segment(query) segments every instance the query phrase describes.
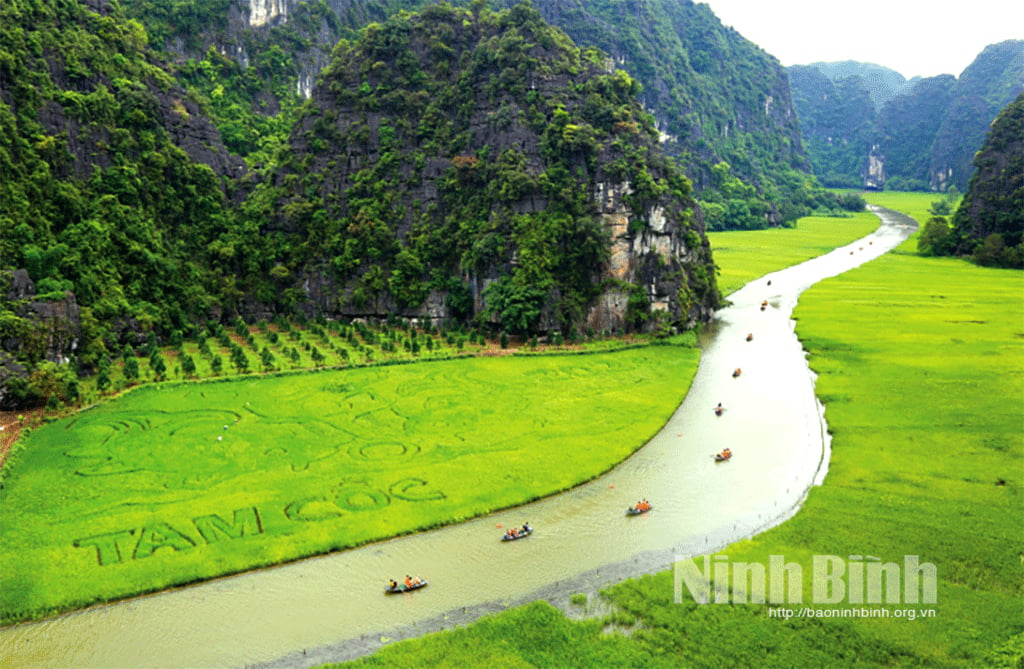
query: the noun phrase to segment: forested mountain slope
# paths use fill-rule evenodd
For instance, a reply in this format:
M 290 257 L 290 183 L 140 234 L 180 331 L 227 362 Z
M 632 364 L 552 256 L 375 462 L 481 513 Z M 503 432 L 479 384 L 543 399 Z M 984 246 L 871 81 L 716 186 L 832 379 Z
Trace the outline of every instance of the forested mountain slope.
M 1024 268 L 1024 168 L 1024 92 L 1002 111 L 993 124 L 982 148 L 973 159 L 975 171 L 970 180 L 967 191 L 953 219 L 953 230 L 956 241 L 955 253 L 973 254 L 975 260 L 981 264 Z
M 667 152 L 675 158 L 694 183 L 701 200 L 707 202 L 709 228 L 756 228 L 790 221 L 820 206 L 835 206 L 808 177 L 809 164 L 803 150 L 785 71 L 775 59 L 721 23 L 707 6 L 686 0 L 637 0 L 628 4 L 601 0 L 536 0 L 533 4 L 548 22 L 563 29 L 580 47 L 597 46 L 642 85 L 641 100 L 656 119 Z M 156 44 L 179 60 L 181 80 L 206 101 L 230 148 L 263 163 L 267 156 L 257 150 L 270 144 L 275 124 L 289 117 L 301 98 L 308 95 L 337 38 L 351 38 L 370 22 L 379 22 L 400 9 L 418 9 L 436 3 L 425 0 L 325 0 L 317 2 L 250 0 L 197 0 L 168 7 L 154 0 L 123 0 L 127 10 L 148 26 Z M 518 0 L 486 2 L 452 2 L 454 6 L 509 7 Z
M 899 79 L 882 75 L 885 69 L 868 64 L 821 64 L 789 67 L 793 94 L 808 150 L 815 171 L 826 185 L 833 186 L 945 191 L 952 186 L 963 191 L 972 172 L 971 162 L 995 116 L 1024 89 L 1024 40 L 1011 40 L 986 47 L 958 79 L 950 75 L 911 80 L 900 88 Z M 826 79 L 809 75 L 809 68 L 818 70 Z
M 254 193 L 247 210 L 274 221 L 265 237 L 288 255 L 262 254 L 276 260 L 281 282 L 262 291 L 267 296 L 300 284 L 316 310 L 351 315 L 379 315 L 394 312 L 438 318 L 484 316 L 512 332 L 532 332 L 586 325 L 599 329 L 635 328 L 652 315 L 648 305 L 671 321 L 703 320 L 717 303 L 713 265 L 687 179 L 663 155 L 653 123 L 634 98 L 639 86 L 626 73 L 612 69 L 602 53 L 576 48 L 564 33 L 545 24 L 537 12 L 522 4 L 500 14 L 435 5 L 418 15 L 400 14 L 367 30 L 356 42 L 339 44 L 272 177 Z
M 836 62 L 817 62 L 804 66 L 793 67 L 809 67 L 819 71 L 829 79 L 837 82 L 844 79 L 855 78 L 859 79 L 867 90 L 876 109 L 880 109 L 892 99 L 909 91 L 921 78 L 917 76 L 908 81 L 902 74 L 884 66 L 871 63 L 864 63 L 856 61 L 840 61 Z
M 217 306 L 216 294 L 228 279 L 213 264 L 207 244 L 230 225 L 229 194 L 245 169 L 241 160 L 228 154 L 215 127 L 147 49 L 145 30 L 104 2 L 10 0 L 0 4 L 0 208 L 0 349 L 13 352 L 28 369 L 45 359 L 61 360 L 73 351 L 88 368 L 104 348 L 103 334 L 180 326 L 190 315 L 209 312 Z

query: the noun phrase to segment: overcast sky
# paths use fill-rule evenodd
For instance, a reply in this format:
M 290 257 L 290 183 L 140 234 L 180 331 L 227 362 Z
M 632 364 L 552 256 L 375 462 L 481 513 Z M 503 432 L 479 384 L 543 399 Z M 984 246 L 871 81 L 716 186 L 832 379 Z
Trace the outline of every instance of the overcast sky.
M 785 66 L 823 61 L 827 62 L 849 60 L 879 64 L 897 71 L 906 77 L 950 74 L 959 77 L 962 72 L 987 45 L 1011 39 L 1024 39 L 1024 3 L 1020 0 L 827 0 L 697 0 L 705 2 L 725 25 L 731 26 L 746 38 L 777 58 Z

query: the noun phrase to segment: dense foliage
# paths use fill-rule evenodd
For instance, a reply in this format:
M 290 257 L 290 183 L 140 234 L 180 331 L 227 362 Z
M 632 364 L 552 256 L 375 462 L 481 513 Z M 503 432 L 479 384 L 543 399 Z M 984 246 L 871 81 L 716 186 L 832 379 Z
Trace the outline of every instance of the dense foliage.
M 643 102 L 655 117 L 667 152 L 678 159 L 695 186 L 702 204 L 712 203 L 709 227 L 716 229 L 751 229 L 791 222 L 824 204 L 828 210 L 836 206 L 807 174 L 809 164 L 802 147 L 785 72 L 776 59 L 721 22 L 706 4 L 672 0 L 647 0 L 631 3 L 602 0 L 569 3 L 559 0 L 533 0 L 545 19 L 563 29 L 579 44 L 600 47 L 643 85 Z M 721 172 L 724 163 L 731 176 L 723 180 Z
M 621 190 L 633 235 L 645 235 L 652 208 L 659 208 L 671 228 L 686 229 L 695 267 L 683 269 L 673 257 L 661 258 L 681 282 L 680 313 L 714 299 L 713 271 L 699 224 L 693 217 L 689 183 L 659 150 L 654 124 L 635 99 L 640 86 L 623 71 L 608 71 L 599 51 L 577 49 L 565 34 L 546 25 L 536 11 L 523 4 L 497 14 L 479 7 L 473 12 L 441 3 L 416 14 L 400 13 L 382 24 L 371 24 L 355 42 L 341 41 L 271 180 L 256 189 L 249 206 L 276 220 L 261 257 L 307 274 L 312 267 L 340 286 L 328 292 L 341 295 L 335 307 L 350 315 L 418 309 L 433 295 L 443 295 L 447 304 L 432 308 L 433 315 L 483 316 L 516 333 L 580 325 L 595 297 L 603 290 L 600 271 L 609 258 L 610 239 L 597 193 L 606 188 Z M 279 302 L 271 267 L 265 267 L 268 279 L 256 293 Z
M 972 176 L 965 196 L 953 219 L 953 226 L 950 233 L 954 241 L 943 248 L 961 255 L 970 254 L 978 264 L 1019 268 L 1024 267 L 1024 160 L 1024 92 L 1002 111 L 993 124 L 985 143 L 974 159 L 975 172 Z
M 634 7 L 606 0 L 571 3 L 537 0 L 533 3 L 546 21 L 564 30 L 580 47 L 598 46 L 643 86 L 642 103 L 654 115 L 667 152 L 676 158 L 704 201 L 727 204 L 713 175 L 713 167 L 724 162 L 752 193 L 717 216 L 729 228 L 763 227 L 788 222 L 819 207 L 826 196 L 806 174 L 808 166 L 801 144 L 784 71 L 776 60 L 719 21 L 707 6 L 687 1 L 645 0 Z M 281 15 L 257 24 L 245 21 L 248 7 L 229 12 L 215 11 L 225 0 L 194 0 L 168 8 L 151 0 L 124 0 L 130 12 L 149 28 L 156 44 L 186 63 L 187 85 L 196 96 L 209 102 L 214 118 L 232 149 L 247 152 L 271 145 L 267 115 L 279 122 L 293 112 L 300 97 L 310 95 L 312 81 L 329 59 L 330 50 L 338 38 L 352 39 L 370 22 L 381 22 L 399 10 L 417 10 L 435 4 L 435 0 L 330 0 L 283 3 Z M 512 7 L 520 0 L 455 0 L 453 6 Z M 193 68 L 224 79 L 194 77 Z M 264 157 L 247 154 L 252 165 L 265 162 Z M 259 67 L 272 59 L 275 69 Z
M 858 188 L 862 186 L 867 175 L 868 161 L 875 124 L 875 117 L 869 90 L 860 77 L 848 77 L 834 81 L 813 66 L 794 66 L 789 68 L 789 76 L 793 91 L 794 103 L 799 114 L 802 136 L 818 178 L 824 185 L 837 188 Z
M 21 294 L 0 304 L 0 341 L 31 368 L 52 355 L 52 333 L 32 319 L 29 303 L 44 300 L 75 300 L 82 306 L 78 363 L 89 369 L 115 342 L 103 336 L 121 328 L 173 330 L 193 315 L 217 309 L 220 286 L 229 279 L 217 270 L 206 243 L 229 226 L 231 218 L 222 175 L 232 168 L 214 129 L 200 117 L 198 108 L 149 55 L 144 28 L 115 12 L 97 14 L 76 1 L 11 0 L 0 5 L 0 208 L 0 257 L 3 263 L 0 298 L 11 296 L 14 268 L 25 268 L 37 294 Z

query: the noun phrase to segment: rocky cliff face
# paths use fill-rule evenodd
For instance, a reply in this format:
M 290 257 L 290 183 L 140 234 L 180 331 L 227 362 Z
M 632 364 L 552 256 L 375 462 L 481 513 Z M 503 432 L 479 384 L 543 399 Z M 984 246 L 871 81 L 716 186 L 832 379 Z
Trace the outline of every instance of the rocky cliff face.
M 25 326 L 17 332 L 0 342 L 0 350 L 19 351 L 32 360 L 46 360 L 59 363 L 66 362 L 69 355 L 75 352 L 81 335 L 80 310 L 73 294 L 67 292 L 62 299 L 38 300 L 34 284 L 25 270 L 16 270 L 11 275 L 9 292 L 5 297 L 9 304 L 15 307 L 14 315 L 25 320 Z
M 114 147 L 125 144 L 114 130 L 118 127 L 140 133 L 164 133 L 195 162 L 207 165 L 221 177 L 239 177 L 244 170 L 244 161 L 229 154 L 217 129 L 185 90 L 173 84 L 152 53 L 146 51 L 144 36 L 127 29 L 113 16 L 109 0 L 92 0 L 84 5 L 71 4 L 35 10 L 28 6 L 12 13 L 3 29 L 23 38 L 11 40 L 9 60 L 0 68 L 0 99 L 15 115 L 34 116 L 42 133 L 59 141 L 67 157 L 54 163 L 59 177 L 89 178 L 95 169 L 106 170 L 121 159 Z M 33 72 L 35 93 L 26 90 L 28 72 Z M 152 146 L 161 143 L 162 138 L 146 140 Z M 120 53 L 120 58 L 109 59 L 110 52 Z M 90 31 L 107 31 L 102 37 Z
M 546 21 L 562 29 L 580 46 L 595 46 L 610 54 L 617 66 L 633 75 L 643 86 L 641 100 L 654 116 L 668 154 L 686 157 L 684 169 L 699 191 L 712 185 L 710 167 L 724 160 L 732 166 L 734 173 L 763 192 L 772 192 L 775 179 L 786 169 L 810 169 L 801 143 L 799 126 L 785 69 L 772 57 L 732 29 L 724 26 L 707 5 L 684 0 L 642 0 L 635 2 L 585 2 L 581 0 L 533 0 Z
M 352 46 L 339 48 L 314 92 L 311 108 L 291 136 L 291 159 L 273 179 L 281 215 L 263 232 L 305 242 L 296 282 L 315 309 L 348 316 L 397 313 L 433 319 L 483 317 L 511 330 L 532 331 L 583 325 L 608 330 L 650 326 L 659 320 L 681 323 L 707 319 L 718 300 L 708 244 L 685 178 L 668 162 L 658 146 L 658 133 L 635 100 L 636 83 L 601 59 L 583 54 L 561 33 L 546 26 L 535 11 L 521 8 L 495 15 L 433 7 L 417 17 L 392 19 Z

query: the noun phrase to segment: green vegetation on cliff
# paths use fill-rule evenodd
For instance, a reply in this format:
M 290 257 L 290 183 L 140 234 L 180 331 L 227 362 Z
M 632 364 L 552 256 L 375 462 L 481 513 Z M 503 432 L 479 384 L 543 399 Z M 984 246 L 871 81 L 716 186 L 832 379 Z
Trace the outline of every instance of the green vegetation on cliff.
M 53 351 L 53 334 L 30 317 L 31 303 L 50 300 L 69 301 L 83 307 L 80 323 L 75 322 L 78 361 L 88 369 L 107 348 L 103 333 L 127 327 L 142 329 L 180 327 L 187 318 L 216 309 L 220 287 L 229 279 L 219 272 L 206 244 L 230 225 L 231 216 L 225 193 L 236 166 L 222 146 L 217 132 L 146 48 L 146 34 L 140 25 L 113 11 L 97 14 L 79 2 L 11 0 L 0 7 L 0 213 L 0 342 L 29 366 L 70 353 L 70 349 Z M 29 290 L 11 272 L 25 269 L 35 289 Z M 78 306 L 69 306 L 64 313 L 77 316 Z
M 262 257 L 264 278 L 254 292 L 280 306 L 296 283 L 325 285 L 318 308 L 354 316 L 398 312 L 445 318 L 482 317 L 511 332 L 529 333 L 592 324 L 599 329 L 619 329 L 618 325 L 589 320 L 594 300 L 606 290 L 642 291 L 642 286 L 657 280 L 671 321 L 698 319 L 717 303 L 710 255 L 685 177 L 661 152 L 653 122 L 635 99 L 640 87 L 626 72 L 608 69 L 602 53 L 576 48 L 564 33 L 545 24 L 536 11 L 523 4 L 499 13 L 463 10 L 439 3 L 418 14 L 399 13 L 382 24 L 371 24 L 355 42 L 340 41 L 271 178 L 256 189 L 246 208 L 254 220 L 273 220 L 259 241 L 265 248 L 250 252 L 239 237 L 240 258 Z M 635 239 L 638 269 L 612 275 L 605 272 L 612 248 L 622 238 Z M 655 250 L 653 239 L 667 240 Z
M 968 189 L 953 219 L 952 235 L 955 241 L 955 252 L 962 255 L 969 253 L 978 264 L 1020 268 L 1024 266 L 1024 158 L 1024 92 L 1000 113 L 993 124 L 984 145 L 974 158 L 975 171 L 968 185 Z
M 809 199 L 827 197 L 807 175 L 808 163 L 802 148 L 785 72 L 775 59 L 718 20 L 705 4 L 649 0 L 636 9 L 617 2 L 564 3 L 551 0 L 535 0 L 533 4 L 547 22 L 564 30 L 580 47 L 598 47 L 642 85 L 644 106 L 654 116 L 668 154 L 676 158 L 703 200 L 721 206 L 715 228 L 759 228 L 791 221 L 819 207 Z M 361 29 L 403 10 L 421 10 L 437 3 L 432 0 L 333 0 L 329 2 L 288 3 L 287 11 L 258 23 L 242 6 L 237 12 L 223 11 L 223 0 L 199 0 L 170 9 L 152 0 L 124 0 L 129 13 L 149 27 L 155 44 L 185 63 L 178 75 L 197 97 L 206 101 L 228 144 L 255 163 L 263 160 L 250 150 L 270 146 L 268 115 L 278 122 L 290 114 L 324 65 L 337 39 L 355 39 Z M 723 194 L 711 171 L 719 164 L 726 164 L 749 191 L 741 197 Z M 453 5 L 512 9 L 520 0 L 454 1 Z

